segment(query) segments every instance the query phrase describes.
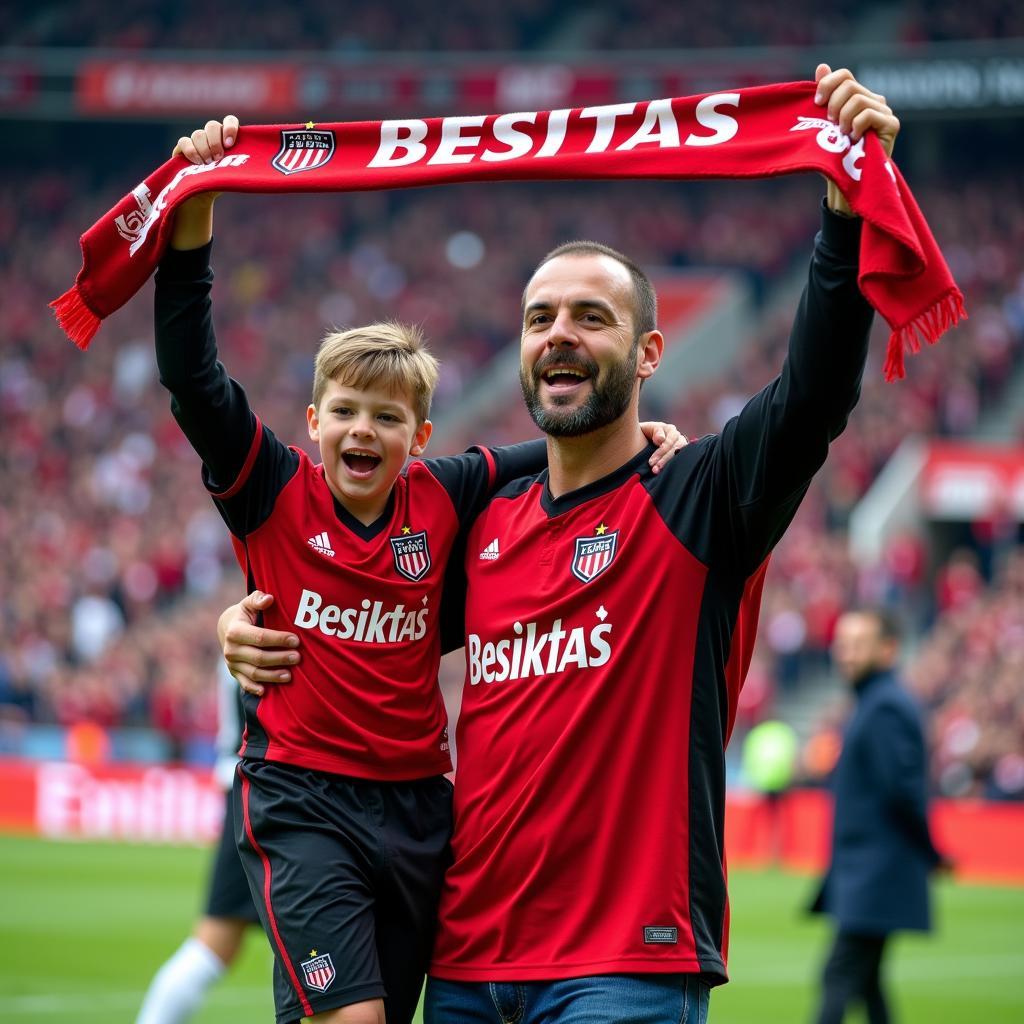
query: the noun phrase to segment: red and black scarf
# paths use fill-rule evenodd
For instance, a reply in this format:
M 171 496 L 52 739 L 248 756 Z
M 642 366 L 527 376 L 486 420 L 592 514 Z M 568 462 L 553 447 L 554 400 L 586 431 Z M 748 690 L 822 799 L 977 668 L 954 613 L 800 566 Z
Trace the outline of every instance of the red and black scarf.
M 82 235 L 83 265 L 72 288 L 52 303 L 60 325 L 75 344 L 85 349 L 105 318 L 130 299 L 153 273 L 170 238 L 173 209 L 187 197 L 202 191 L 275 193 L 373 190 L 460 182 L 538 179 L 645 179 L 751 178 L 812 171 L 832 178 L 863 222 L 858 286 L 892 328 L 884 373 L 888 379 L 904 376 L 904 350 L 917 351 L 922 337 L 930 343 L 965 316 L 963 300 L 931 232 L 904 179 L 871 132 L 854 145 L 813 101 L 815 83 L 795 82 L 698 96 L 588 108 L 480 116 L 287 126 L 243 126 L 233 148 L 215 164 L 193 165 L 180 156 L 165 162 Z

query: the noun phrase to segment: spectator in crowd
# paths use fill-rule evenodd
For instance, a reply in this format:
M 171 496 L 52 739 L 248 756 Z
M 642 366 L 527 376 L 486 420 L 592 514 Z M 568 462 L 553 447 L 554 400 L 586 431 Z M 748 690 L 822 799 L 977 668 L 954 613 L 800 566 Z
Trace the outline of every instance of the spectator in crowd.
M 788 722 L 770 719 L 761 722 L 748 732 L 744 738 L 742 748 L 742 769 L 744 782 L 757 796 L 756 812 L 750 816 L 755 827 L 760 819 L 768 833 L 768 846 L 771 864 L 775 866 L 780 863 L 782 854 L 781 798 L 793 782 L 797 766 L 799 743 L 796 731 Z
M 833 652 L 837 669 L 856 694 L 856 710 L 844 732 L 842 749 L 834 776 L 835 807 L 831 862 L 813 909 L 830 914 L 837 926 L 822 978 L 823 991 L 816 1024 L 841 1024 L 849 1007 L 863 1003 L 869 1024 L 887 1024 L 890 1017 L 881 977 L 883 959 L 890 936 L 898 930 L 931 930 L 928 875 L 945 863 L 931 837 L 927 815 L 928 772 L 924 729 L 920 710 L 895 673 L 899 654 L 900 628 L 893 614 L 881 608 L 864 608 L 846 612 L 837 623 Z
M 157 971 L 148 988 L 135 1024 L 186 1024 L 200 1008 L 208 991 L 235 962 L 249 928 L 259 923 L 258 915 L 238 853 L 234 837 L 234 798 L 231 790 L 242 733 L 242 720 L 239 691 L 224 662 L 219 659 L 217 674 L 217 761 L 214 768 L 215 780 L 225 794 L 225 812 L 220 836 L 210 869 L 205 910 L 195 924 L 193 932 Z

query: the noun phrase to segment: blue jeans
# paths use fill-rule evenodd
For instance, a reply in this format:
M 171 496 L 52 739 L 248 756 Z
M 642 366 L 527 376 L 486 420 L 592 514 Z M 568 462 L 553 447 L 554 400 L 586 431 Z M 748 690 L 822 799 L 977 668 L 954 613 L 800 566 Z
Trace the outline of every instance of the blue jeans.
M 638 975 L 603 975 L 553 981 L 473 983 L 428 978 L 425 1000 L 424 1024 L 707 1024 L 710 988 L 695 974 L 642 974 Z

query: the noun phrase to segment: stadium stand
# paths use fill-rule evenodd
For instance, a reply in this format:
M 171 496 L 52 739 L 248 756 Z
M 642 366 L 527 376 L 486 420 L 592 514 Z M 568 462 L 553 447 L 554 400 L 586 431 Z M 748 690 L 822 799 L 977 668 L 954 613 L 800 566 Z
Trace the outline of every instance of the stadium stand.
M 239 591 L 221 523 L 202 492 L 192 453 L 179 437 L 154 374 L 146 300 L 128 305 L 85 357 L 64 342 L 41 316 L 45 303 L 75 271 L 74 232 L 107 201 L 101 190 L 83 193 L 70 175 L 46 175 L 31 184 L 26 202 L 0 201 L 0 217 L 11 240 L 0 276 L 7 297 L 0 439 L 5 450 L 2 544 L 12 583 L 4 590 L 0 701 L 5 718 L 69 724 L 86 718 L 109 726 L 152 724 L 182 753 L 210 721 L 205 671 L 214 652 L 207 624 L 226 599 Z M 260 218 L 249 215 L 254 199 L 224 201 L 217 259 L 220 344 L 267 420 L 286 433 L 305 397 L 314 342 L 328 323 L 356 323 L 390 312 L 424 324 L 445 364 L 441 406 L 469 387 L 476 369 L 507 342 L 517 319 L 518 287 L 536 256 L 574 232 L 604 238 L 652 265 L 743 265 L 770 286 L 805 252 L 814 217 L 813 185 L 789 181 L 765 187 L 524 188 L 512 187 L 260 203 Z M 1023 197 L 1019 181 L 991 179 L 958 192 L 936 185 L 921 196 L 967 295 L 973 317 L 952 337 L 910 364 L 907 382 L 884 386 L 876 364 L 869 369 L 861 405 L 776 555 L 764 601 L 761 647 L 744 700 L 741 727 L 768 712 L 774 687 L 787 687 L 826 664 L 832 626 L 843 604 L 857 597 L 900 598 L 924 624 L 939 616 L 934 643 L 994 602 L 1012 599 L 977 573 L 968 586 L 956 560 L 940 574 L 928 572 L 913 538 L 899 537 L 881 566 L 857 567 L 849 557 L 843 531 L 852 507 L 908 431 L 943 436 L 968 434 L 983 407 L 994 404 L 1024 341 L 1012 253 L 1021 245 Z M 725 378 L 691 392 L 670 414 L 691 436 L 717 429 L 740 401 L 775 374 L 785 342 L 788 313 L 767 327 Z M 937 770 L 952 788 L 991 790 L 997 758 L 955 759 L 941 744 Z M 971 688 L 925 674 L 938 726 L 965 740 L 960 709 Z M 982 734 L 999 726 L 1006 747 L 1006 715 L 982 701 L 973 718 Z M 967 787 L 950 767 L 967 763 L 973 777 Z M 34 241 L 44 232 L 53 242 L 41 255 Z
M 887 36 L 913 41 L 1015 38 L 1024 35 L 1024 16 L 1013 0 L 985 0 L 967 5 L 944 5 L 937 9 L 922 2 L 899 5 L 832 0 L 825 4 L 802 0 L 779 7 L 743 0 L 724 7 L 707 1 L 680 5 L 661 0 L 594 4 L 568 0 L 553 10 L 538 0 L 509 0 L 497 9 L 462 0 L 446 4 L 444 19 L 435 17 L 435 7 L 426 0 L 409 0 L 399 5 L 350 7 L 339 19 L 336 5 L 324 0 L 310 0 L 299 9 L 262 0 L 219 3 L 217 19 L 206 18 L 206 6 L 197 0 L 185 0 L 172 6 L 153 0 L 135 0 L 124 5 L 117 26 L 111 24 L 101 0 L 70 5 L 13 5 L 5 11 L 0 24 L 7 45 L 30 46 L 119 48 L 129 50 L 164 49 L 331 51 L 356 55 L 384 51 L 469 51 L 571 49 L 614 50 L 664 48 L 669 40 L 692 49 L 758 46 L 806 46 L 873 38 L 883 27 Z
M 165 753 L 189 759 L 210 748 L 207 667 L 216 652 L 208 624 L 241 587 L 223 526 L 200 486 L 194 456 L 177 432 L 154 372 L 149 303 L 141 296 L 113 317 L 85 357 L 63 341 L 44 308 L 78 271 L 76 236 L 138 177 L 84 154 L 61 169 L 12 165 L 0 173 L 0 287 L 4 296 L 0 358 L 0 555 L 7 570 L 0 602 L 0 750 L 17 750 L 26 723 L 157 729 Z M 771 303 L 805 259 L 816 220 L 816 183 L 789 180 L 725 185 L 494 185 L 345 197 L 230 198 L 220 204 L 215 257 L 219 340 L 227 365 L 242 380 L 265 420 L 286 437 L 300 438 L 314 344 L 326 328 L 393 316 L 423 324 L 445 366 L 435 408 L 439 418 L 473 387 L 483 368 L 515 338 L 521 286 L 540 254 L 569 237 L 593 237 L 625 250 L 648 268 L 726 267 L 746 275 L 762 308 L 758 334 L 724 376 L 689 389 L 676 405 L 648 410 L 673 419 L 691 436 L 718 429 L 743 399 L 772 378 L 781 361 L 793 302 Z M 955 179 L 924 146 L 909 158 L 916 193 L 966 295 L 971 318 L 936 348 L 909 362 L 906 382 L 883 386 L 876 347 L 859 407 L 774 557 L 765 593 L 760 640 L 741 704 L 740 731 L 775 711 L 779 694 L 800 694 L 824 673 L 835 617 L 853 599 L 878 599 L 904 607 L 920 644 L 910 675 L 932 712 L 936 738 L 935 779 L 945 793 L 1024 798 L 1024 697 L 1020 683 L 1020 535 L 966 523 L 933 554 L 921 530 L 892 535 L 878 563 L 857 564 L 848 551 L 849 515 L 905 436 L 971 437 L 986 412 L 1002 407 L 1023 439 L 1024 421 L 1007 400 L 1024 343 L 1024 189 L 1017 175 L 993 168 Z M 133 0 L 113 28 L 95 3 L 10 5 L 0 12 L 0 30 L 7 46 L 149 50 L 318 51 L 351 56 L 400 51 L 645 50 L 674 39 L 694 48 L 814 45 L 880 36 L 912 43 L 1024 36 L 1023 9 L 1007 0 L 981 0 L 970 5 L 799 3 L 780 9 L 751 0 L 713 9 L 707 4 L 565 2 L 554 15 L 536 0 L 513 0 L 494 11 L 460 0 L 439 20 L 426 3 L 359 7 L 340 20 L 326 0 L 290 7 L 229 0 L 212 20 L 191 0 L 173 6 Z M 472 440 L 508 441 L 530 430 L 517 402 L 493 410 L 473 433 L 446 438 L 449 450 Z M 980 700 L 980 693 L 996 679 L 999 699 Z M 993 145 L 1005 145 L 1008 134 L 992 128 Z

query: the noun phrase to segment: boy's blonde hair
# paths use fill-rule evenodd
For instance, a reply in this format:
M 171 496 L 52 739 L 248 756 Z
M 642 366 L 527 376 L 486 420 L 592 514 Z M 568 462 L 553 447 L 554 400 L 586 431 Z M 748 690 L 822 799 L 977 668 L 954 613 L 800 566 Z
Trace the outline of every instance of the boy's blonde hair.
M 386 322 L 330 333 L 322 341 L 315 360 L 312 403 L 318 409 L 329 382 L 334 380 L 343 385 L 359 389 L 381 385 L 391 391 L 404 393 L 410 398 L 419 424 L 427 420 L 434 391 L 438 382 L 439 363 L 427 348 L 420 328 L 395 322 Z

